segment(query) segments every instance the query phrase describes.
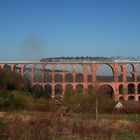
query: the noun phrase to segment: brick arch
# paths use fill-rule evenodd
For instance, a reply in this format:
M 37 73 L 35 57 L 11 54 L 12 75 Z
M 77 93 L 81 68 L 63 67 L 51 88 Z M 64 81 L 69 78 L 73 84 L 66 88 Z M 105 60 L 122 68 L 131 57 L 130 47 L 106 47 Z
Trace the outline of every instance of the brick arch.
M 63 72 L 63 69 L 62 64 L 55 64 L 54 70 L 56 71 L 54 72 Z
M 73 83 L 74 77 L 73 79 L 73 74 L 71 73 L 66 73 L 65 76 L 65 82 L 68 83 Z
M 136 74 L 137 80 L 137 82 L 140 82 L 140 73 L 138 73 Z
M 128 94 L 135 94 L 135 85 L 133 83 L 129 83 L 127 86 L 128 92 Z
M 29 81 L 32 82 L 32 75 L 29 73 L 24 73 L 23 76 L 24 79 Z
M 96 78 L 97 82 L 113 82 L 114 80 L 114 68 L 111 64 L 105 63 L 101 64 L 99 64 L 97 65 L 96 74 Z M 109 71 L 105 73 L 104 73 L 106 70 Z M 104 78 L 101 77 L 105 76 L 104 77 Z M 105 70 L 103 69 L 107 69 Z
M 72 64 L 66 64 L 65 67 L 65 72 L 69 72 L 67 73 L 71 72 L 71 74 L 74 70 Z
M 98 64 L 98 68 L 100 68 L 101 65 L 106 65 L 110 67 L 112 71 L 113 75 L 114 73 L 114 66 L 112 64 L 108 63 L 100 63 L 102 64 Z
M 60 73 L 56 73 L 54 76 L 54 82 L 57 83 L 62 83 L 63 81 L 63 75 Z
M 140 82 L 140 64 L 137 64 L 136 67 L 136 77 L 138 82 Z
M 84 75 L 81 73 L 77 73 L 76 76 L 76 82 L 79 83 L 83 83 L 84 81 Z
M 135 96 L 131 95 L 132 96 L 128 96 L 128 100 L 130 101 L 135 100 Z
M 74 93 L 73 86 L 72 84 L 67 84 L 65 87 L 65 94 L 66 96 L 70 96 Z
M 33 75 L 34 73 L 33 78 L 33 82 L 36 83 L 41 83 L 43 79 L 42 78 L 42 73 L 43 69 L 41 64 L 35 64 L 34 67 L 34 71 Z
M 87 67 L 87 71 L 89 74 L 93 72 L 92 65 L 93 64 L 88 64 Z
M 87 88 L 87 92 L 89 95 L 93 95 L 94 89 L 93 85 L 91 84 L 89 84 Z
M 34 64 L 34 68 L 33 66 L 34 70 L 34 72 L 39 71 L 43 72 L 42 71 L 43 69 L 41 64 Z
M 140 93 L 140 82 L 137 86 L 138 91 L 137 92 L 139 95 Z
M 123 66 L 122 65 L 118 65 L 117 70 L 120 74 L 121 73 L 123 72 Z
M 21 73 L 22 69 L 22 68 L 21 64 L 15 64 L 13 67 L 13 71 L 18 72 L 16 73 Z
M 47 83 L 52 83 L 52 74 L 50 73 L 48 73 L 44 75 L 44 82 Z
M 45 64 L 44 67 L 44 72 L 48 73 L 46 72 L 52 72 L 52 65 L 50 64 Z
M 119 86 L 119 94 L 124 94 L 124 86 L 125 85 L 121 84 Z
M 88 83 L 92 83 L 93 82 L 93 78 L 92 74 L 88 74 L 87 81 Z
M 83 93 L 84 92 L 84 88 L 83 84 L 77 84 L 76 87 L 76 92 L 79 93 Z
M 50 64 L 45 64 L 44 67 L 44 82 L 47 83 L 52 83 L 52 65 Z
M 31 73 L 32 72 L 34 67 L 33 66 L 32 64 L 25 64 L 23 67 L 23 72 L 26 73 Z
M 140 96 L 138 96 L 138 101 L 140 101 Z
M 56 84 L 55 87 L 55 96 L 62 96 L 63 90 L 62 84 Z
M 32 93 L 34 97 L 38 97 L 42 96 L 44 92 L 43 87 L 42 85 L 38 84 L 34 84 L 32 88 Z
M 118 82 L 123 82 L 123 75 L 124 74 L 120 73 L 118 75 Z
M 133 73 L 129 72 L 128 74 L 127 72 L 127 82 L 134 82 L 135 81 L 135 77 Z
M 114 97 L 115 91 L 112 85 L 110 84 L 103 84 L 99 86 L 98 89 L 97 93 L 102 95 L 106 97 L 109 97 L 109 99 L 113 99 Z
M 5 64 L 3 67 L 4 70 L 7 71 L 11 71 L 12 70 L 12 66 L 9 64 Z
M 88 64 L 87 67 L 87 73 L 88 73 L 87 77 L 87 81 L 88 83 L 92 83 L 93 81 L 92 77 L 93 79 L 92 72 L 93 74 L 93 69 L 92 64 Z
M 76 69 L 75 67 L 76 73 L 83 73 L 84 72 L 84 68 L 82 64 L 76 64 Z
M 44 85 L 44 93 L 45 97 L 50 98 L 52 97 L 52 85 L 51 84 L 48 84 Z
M 139 62 L 136 66 L 136 71 L 139 72 L 140 72 L 140 64 Z
M 130 73 L 134 72 L 134 65 L 130 63 L 129 62 L 126 66 L 127 73 L 128 72 L 132 72 Z

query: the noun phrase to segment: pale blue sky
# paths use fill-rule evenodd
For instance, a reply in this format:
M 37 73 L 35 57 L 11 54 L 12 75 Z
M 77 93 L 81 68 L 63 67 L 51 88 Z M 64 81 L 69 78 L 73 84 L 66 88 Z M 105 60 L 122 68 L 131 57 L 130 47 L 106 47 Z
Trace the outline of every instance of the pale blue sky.
M 22 60 L 39 59 L 43 57 L 68 56 L 115 56 L 119 55 L 124 56 L 140 56 L 140 0 L 0 0 L 0 60 Z

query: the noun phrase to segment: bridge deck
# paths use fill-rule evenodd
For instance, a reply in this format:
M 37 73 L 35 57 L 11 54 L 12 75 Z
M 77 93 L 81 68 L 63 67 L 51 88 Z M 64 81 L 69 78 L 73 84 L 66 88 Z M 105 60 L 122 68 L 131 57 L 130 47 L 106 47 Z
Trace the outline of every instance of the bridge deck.
M 82 63 L 85 64 L 83 63 L 87 64 L 85 63 L 90 64 L 96 63 L 99 64 L 107 64 L 122 63 L 140 63 L 140 61 L 0 61 L 0 64 L 55 64 L 53 63 L 60 64 L 77 64 L 81 63 L 80 64 Z

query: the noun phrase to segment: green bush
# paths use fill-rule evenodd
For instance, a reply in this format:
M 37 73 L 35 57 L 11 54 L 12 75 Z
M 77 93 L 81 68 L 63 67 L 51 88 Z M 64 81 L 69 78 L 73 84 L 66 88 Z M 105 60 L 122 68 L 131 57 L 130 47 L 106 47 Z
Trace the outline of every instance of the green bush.
M 80 94 L 75 92 L 75 93 L 72 94 L 68 96 L 64 96 L 63 105 L 66 106 L 71 106 L 75 112 L 84 112 L 82 113 L 91 112 L 95 112 L 96 103 L 95 103 L 96 101 L 96 97 L 98 101 L 98 109 L 100 113 L 111 113 L 113 109 L 114 105 L 114 102 L 109 98 L 104 95 L 104 96 L 98 93 L 97 98 L 95 94 L 84 94 L 86 95 Z

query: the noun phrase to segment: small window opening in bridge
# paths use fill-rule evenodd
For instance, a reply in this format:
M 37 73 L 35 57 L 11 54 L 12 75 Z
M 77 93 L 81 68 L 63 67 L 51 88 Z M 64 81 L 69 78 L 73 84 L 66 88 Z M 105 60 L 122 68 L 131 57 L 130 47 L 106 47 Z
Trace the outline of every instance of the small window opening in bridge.
M 133 72 L 134 70 L 134 66 L 132 64 L 128 64 L 127 67 L 127 72 Z
M 123 71 L 122 66 L 118 66 L 118 72 L 122 72 Z
M 32 88 L 32 93 L 34 98 L 37 98 L 42 96 L 43 94 L 43 87 L 40 85 L 34 85 Z
M 114 76 L 113 72 L 112 67 L 106 64 L 101 64 L 97 70 L 96 72 L 96 76 L 97 82 L 113 82 L 114 80 Z
M 52 83 L 52 74 L 51 73 L 47 73 L 46 75 L 45 73 L 45 80 L 44 78 L 45 83 Z
M 74 91 L 73 93 L 73 86 L 70 84 L 69 84 L 65 86 L 65 97 L 63 98 L 68 98 L 73 95 Z
M 13 68 L 14 72 L 19 73 L 21 72 L 21 68 L 20 64 L 16 64 L 16 66 L 15 64 Z
M 92 65 L 88 65 L 87 69 L 89 74 L 93 73 L 92 72 Z
M 123 82 L 123 76 L 120 72 L 118 76 L 118 81 L 121 82 Z
M 55 74 L 54 78 L 54 82 L 57 83 L 62 83 L 63 82 L 63 78 L 62 74 Z
M 26 80 L 32 82 L 32 78 L 31 74 L 27 73 L 26 72 L 23 76 L 24 80 Z
M 57 64 L 55 67 L 55 72 L 63 72 L 62 65 L 61 64 Z
M 119 86 L 119 94 L 124 94 L 124 89 L 122 84 L 120 85 Z
M 76 67 L 76 72 L 79 73 L 83 73 L 83 66 L 81 64 L 77 64 Z
M 128 73 L 127 76 L 127 82 L 134 82 L 135 81 L 134 76 L 132 73 Z
M 93 85 L 88 85 L 88 95 L 93 95 L 94 90 Z
M 42 78 L 42 66 L 39 64 L 38 64 L 34 66 L 34 83 L 41 83 L 43 79 Z M 44 78 L 44 77 L 43 76 L 43 78 Z
M 128 99 L 130 101 L 134 101 L 135 99 L 135 97 L 133 96 L 129 96 Z
M 140 73 L 137 73 L 137 82 L 140 82 Z
M 45 73 L 50 72 L 52 72 L 52 66 L 50 65 L 45 65 L 44 70 Z
M 52 87 L 49 83 L 48 85 L 45 85 L 44 88 L 44 94 L 47 99 L 51 99 L 52 95 Z
M 88 73 L 87 80 L 88 83 L 92 83 L 92 65 L 90 65 L 92 64 L 88 65 L 87 69 Z
M 58 84 L 56 85 L 55 86 L 55 95 L 57 96 L 61 96 L 62 94 L 62 85 Z
M 140 94 L 140 84 L 138 84 L 138 94 Z
M 23 69 L 24 69 L 24 73 L 31 73 L 32 71 L 32 64 L 29 64 L 25 65 Z
M 67 74 L 65 74 L 65 82 L 70 83 L 74 82 L 73 81 L 73 75 L 69 73 Z
M 67 64 L 65 67 L 65 72 L 71 72 L 72 74 L 73 70 L 73 66 L 71 64 Z
M 140 65 L 139 63 L 136 67 L 136 71 L 140 73 Z
M 133 84 L 129 84 L 128 87 L 128 94 L 135 94 L 135 85 Z
M 34 72 L 42 72 L 42 68 L 43 69 L 41 65 L 42 64 L 38 64 L 34 66 Z
M 79 82 L 83 82 L 84 81 L 84 77 L 83 74 L 79 73 L 81 74 L 76 74 L 76 82 L 78 83 Z
M 83 94 L 84 90 L 83 89 L 83 85 L 82 84 L 78 84 L 77 86 L 76 84 L 76 93 L 78 93 Z
M 92 74 L 88 74 L 88 75 L 87 79 L 88 83 L 92 83 Z
M 11 66 L 9 64 L 5 64 L 3 68 L 4 70 L 8 72 L 12 70 Z
M 52 83 L 52 66 L 50 65 L 45 65 L 44 70 L 44 81 L 47 83 Z

